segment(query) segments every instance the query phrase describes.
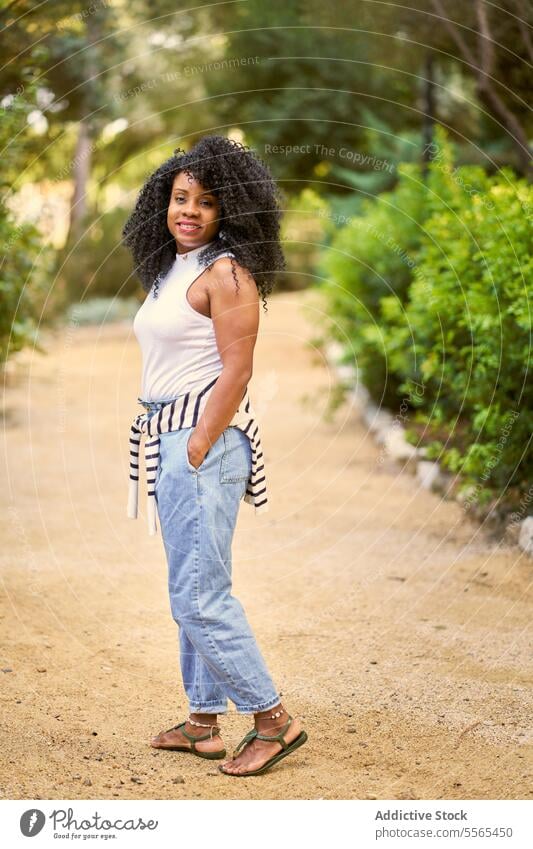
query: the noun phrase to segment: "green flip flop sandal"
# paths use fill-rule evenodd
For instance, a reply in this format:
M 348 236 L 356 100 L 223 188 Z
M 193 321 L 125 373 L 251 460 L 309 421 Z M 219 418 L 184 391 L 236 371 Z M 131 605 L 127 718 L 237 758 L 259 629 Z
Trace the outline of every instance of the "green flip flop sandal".
M 266 771 L 306 742 L 308 738 L 307 732 L 302 731 L 296 739 L 289 744 L 285 741 L 284 736 L 286 732 L 293 720 L 291 715 L 282 730 L 278 735 L 269 736 L 259 733 L 255 728 L 246 734 L 234 751 L 233 755 L 234 759 L 238 754 L 240 749 L 255 738 L 271 742 L 279 742 L 282 747 L 282 751 L 273 756 L 264 764 L 255 770 L 243 773 L 229 773 L 220 766 L 218 768 L 223 774 L 238 777 L 258 775 Z
M 195 743 L 212 738 L 212 732 L 197 736 L 192 735 L 185 730 L 186 721 L 168 729 L 166 732 L 181 729 L 181 733 L 191 741 L 191 747 L 183 746 L 154 746 L 153 748 L 164 750 L 173 751 L 189 752 L 199 757 L 207 759 L 221 759 L 226 757 L 226 749 L 212 752 L 203 752 L 196 749 Z M 216 724 L 212 730 L 216 729 L 217 733 L 221 730 Z

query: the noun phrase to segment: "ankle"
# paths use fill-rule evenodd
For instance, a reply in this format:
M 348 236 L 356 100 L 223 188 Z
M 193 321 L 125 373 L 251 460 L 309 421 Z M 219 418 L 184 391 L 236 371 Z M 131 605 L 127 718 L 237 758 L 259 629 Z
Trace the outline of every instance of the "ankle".
M 188 722 L 196 727 L 208 727 L 212 726 L 217 725 L 217 714 L 197 713 L 193 712 L 189 713 Z
M 254 721 L 255 727 L 262 730 L 271 729 L 275 730 L 275 729 L 283 727 L 287 722 L 289 717 L 288 711 L 280 704 L 267 711 L 262 711 L 254 714 Z

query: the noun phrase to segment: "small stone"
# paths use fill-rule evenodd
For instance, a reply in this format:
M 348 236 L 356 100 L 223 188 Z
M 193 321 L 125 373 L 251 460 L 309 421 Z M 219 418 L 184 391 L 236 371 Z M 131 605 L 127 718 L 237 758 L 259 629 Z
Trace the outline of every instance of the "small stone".
M 83 782 L 84 785 L 87 786 L 92 786 L 92 781 L 88 778 L 86 778 Z
M 384 446 L 389 456 L 394 460 L 400 462 L 406 462 L 408 461 L 415 462 L 417 457 L 417 451 L 414 446 L 407 442 L 402 428 L 392 426 L 384 432 L 382 437 Z
M 518 542 L 519 547 L 526 553 L 533 556 L 533 516 L 530 516 L 523 521 L 520 526 L 520 530 Z
M 356 733 L 357 731 L 357 729 L 355 725 L 351 724 L 349 725 L 347 725 L 345 730 L 346 730 L 347 733 Z
M 74 780 L 79 780 L 81 779 L 81 775 L 80 774 L 76 774 L 72 776 L 73 781 Z
M 183 784 L 185 783 L 185 779 L 180 774 L 172 779 L 172 783 L 177 784 Z
M 36 671 L 40 673 L 44 673 L 48 671 L 47 670 L 45 667 L 38 667 Z
M 10 673 L 14 670 L 11 668 L 2 668 L 1 672 L 2 671 L 4 673 Z
M 144 783 L 143 782 L 141 778 L 137 776 L 131 776 L 130 779 L 133 783 L 140 784 Z
M 430 491 L 438 489 L 442 484 L 442 478 L 439 464 L 436 462 L 424 460 L 418 460 L 416 467 L 416 478 L 422 488 Z

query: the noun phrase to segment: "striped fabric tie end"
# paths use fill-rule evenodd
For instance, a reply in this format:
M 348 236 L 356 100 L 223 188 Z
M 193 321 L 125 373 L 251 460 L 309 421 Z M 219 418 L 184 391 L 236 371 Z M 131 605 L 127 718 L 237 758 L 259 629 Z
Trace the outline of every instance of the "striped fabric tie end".
M 198 421 L 203 402 L 206 402 L 210 391 L 216 382 L 217 377 L 197 393 L 188 393 L 181 397 L 162 405 L 158 412 L 152 413 L 146 412 L 135 417 L 130 428 L 130 467 L 127 518 L 136 519 L 138 514 L 139 461 L 141 437 L 145 436 L 144 452 L 147 487 L 147 519 L 149 535 L 157 534 L 155 487 L 159 465 L 160 447 L 160 434 L 188 427 L 195 427 Z M 252 454 L 252 468 L 243 500 L 255 508 L 256 515 L 266 512 L 268 508 L 268 501 L 264 462 L 258 425 L 255 419 L 248 394 L 247 388 L 238 409 L 229 425 L 238 427 L 246 433 L 251 442 Z

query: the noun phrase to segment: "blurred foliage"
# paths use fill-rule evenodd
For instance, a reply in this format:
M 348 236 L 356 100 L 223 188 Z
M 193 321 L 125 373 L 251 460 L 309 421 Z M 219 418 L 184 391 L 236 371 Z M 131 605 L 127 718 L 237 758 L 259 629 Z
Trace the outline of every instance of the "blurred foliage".
M 131 271 L 131 260 L 129 252 L 121 245 L 121 232 L 127 211 L 124 207 L 118 207 L 94 221 L 86 228 L 80 241 L 72 247 L 69 242 L 58 255 L 58 276 L 66 295 L 66 303 L 97 297 L 122 297 L 127 298 L 135 295 L 142 301 L 143 292 L 136 278 Z
M 297 290 L 309 286 L 315 279 L 327 228 L 328 204 L 318 193 L 308 187 L 298 195 L 291 198 L 285 213 L 282 225 L 282 239 L 287 261 L 287 269 L 280 281 L 278 289 Z
M 422 223 L 427 203 L 427 190 L 422 179 L 420 165 L 408 164 L 400 167 L 400 178 L 396 188 L 373 199 L 364 199 L 358 213 L 353 215 L 331 214 L 331 224 L 335 234 L 329 247 L 323 254 L 321 269 L 327 280 L 324 288 L 331 318 L 331 336 L 347 347 L 347 359 L 355 357 L 375 398 L 393 405 L 397 395 L 397 383 L 387 378 L 389 366 L 383 350 L 383 336 L 380 324 L 380 305 L 383 298 L 392 292 L 400 305 L 405 303 L 409 286 L 412 281 L 417 252 L 423 238 Z
M 491 491 L 524 486 L 533 474 L 533 453 L 528 449 L 533 433 L 533 384 L 530 376 L 533 285 L 532 233 L 533 187 L 507 168 L 490 177 L 478 166 L 455 167 L 452 147 L 442 130 L 436 134 L 436 154 L 425 183 L 415 165 L 400 169 L 400 182 L 394 191 L 365 204 L 360 216 L 342 227 L 323 261 L 329 280 L 322 286 L 330 315 L 330 334 L 344 345 L 347 361 L 355 359 L 371 395 L 396 409 L 406 400 L 419 437 L 451 472 L 460 472 L 467 485 L 483 482 L 478 498 L 488 497 Z
M 384 226 L 378 214 L 368 206 L 372 197 L 381 196 L 380 207 L 397 203 L 403 221 L 393 226 L 392 237 L 407 255 L 416 249 L 417 224 L 408 223 L 403 204 L 411 205 L 413 219 L 430 200 L 414 188 L 432 115 L 428 115 L 426 69 L 432 56 L 435 117 L 450 127 L 459 163 L 519 166 L 512 136 L 493 104 L 495 91 L 513 118 L 531 135 L 528 65 L 529 4 L 502 0 L 497 11 L 488 7 L 492 70 L 484 79 L 494 92 L 481 85 L 477 66 L 488 57 L 480 48 L 478 4 L 446 0 L 449 26 L 436 16 L 434 0 L 379 3 L 305 0 L 214 4 L 201 0 L 186 10 L 170 0 L 56 0 L 52 3 L 12 0 L 0 5 L 4 66 L 0 78 L 3 157 L 2 235 L 4 248 L 1 288 L 13 311 L 22 264 L 28 261 L 34 270 L 25 285 L 14 336 L 23 344 L 27 313 L 41 310 L 43 286 L 48 292 L 45 314 L 50 318 L 67 303 L 88 297 L 143 294 L 131 274 L 131 262 L 120 246 L 120 229 L 144 180 L 177 146 L 188 147 L 206 133 L 228 133 L 249 143 L 267 161 L 288 198 L 284 239 L 290 268 L 279 286 L 298 289 L 320 272 L 320 249 L 350 217 L 376 216 L 375 227 Z M 27 182 L 71 184 L 73 193 L 66 246 L 51 258 L 48 248 L 35 267 L 32 258 L 39 251 L 39 228 L 14 226 L 7 200 Z M 366 251 L 376 258 L 376 273 L 361 269 L 353 290 L 378 287 L 383 276 L 403 300 L 407 265 L 399 256 L 386 258 L 377 238 L 369 232 L 358 234 Z M 453 35 L 458 30 L 477 61 L 466 62 Z M 373 366 L 380 375 L 384 360 L 376 356 Z M 405 173 L 397 186 L 400 162 Z M 409 198 L 404 181 L 413 183 Z
M 139 307 L 139 302 L 137 298 L 133 297 L 126 298 L 122 297 L 93 297 L 83 301 L 70 304 L 66 312 L 66 320 L 77 325 L 99 325 L 119 321 L 132 321 Z
M 39 232 L 33 224 L 16 220 L 9 206 L 11 177 L 23 169 L 28 150 L 23 131 L 27 125 L 27 118 L 35 105 L 35 88 L 30 78 L 25 78 L 25 98 L 15 97 L 8 108 L 4 107 L 0 127 L 0 147 L 3 151 L 3 168 L 0 186 L 0 242 L 2 257 L 0 272 L 0 346 L 1 364 L 5 362 L 9 355 L 28 345 L 37 345 L 38 325 L 42 320 L 53 269 L 53 255 L 50 249 L 43 248 Z M 21 137 L 20 145 L 9 144 L 16 135 Z

